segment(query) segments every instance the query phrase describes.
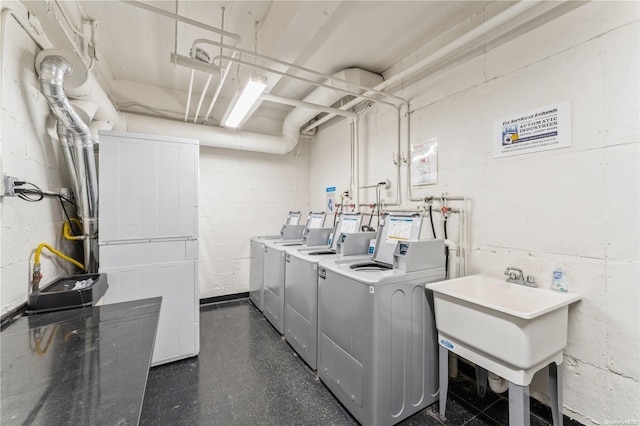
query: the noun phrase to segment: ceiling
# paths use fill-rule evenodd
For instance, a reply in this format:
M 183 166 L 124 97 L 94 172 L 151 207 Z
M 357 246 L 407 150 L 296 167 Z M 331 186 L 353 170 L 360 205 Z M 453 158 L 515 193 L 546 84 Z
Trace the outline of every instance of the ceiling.
M 178 0 L 174 1 L 150 1 L 142 3 L 239 35 L 241 40 L 237 47 L 331 75 L 345 68 L 356 67 L 381 74 L 457 24 L 482 10 L 491 2 L 470 1 L 209 1 Z M 55 3 L 70 16 L 80 16 L 80 11 L 97 21 L 95 40 L 97 55 L 96 70 L 107 79 L 111 98 L 120 110 L 180 120 L 184 120 L 192 69 L 169 62 L 171 53 L 188 56 L 194 40 L 202 38 L 220 42 L 219 34 L 187 24 L 123 1 L 59 1 Z M 249 131 L 272 134 L 280 134 L 283 119 L 293 107 L 264 100 L 242 128 Z M 218 125 L 238 88 L 245 83 L 253 69 L 233 64 L 206 125 Z M 314 89 L 313 85 L 265 72 L 269 80 L 267 91 L 274 95 L 301 100 Z M 209 74 L 195 70 L 188 119 L 193 122 L 200 97 Z M 196 122 L 203 122 L 212 97 L 220 80 L 220 73 L 213 73 Z M 211 58 L 221 53 L 219 46 L 202 45 Z M 242 55 L 242 61 L 254 62 L 254 58 Z M 222 55 L 231 56 L 230 49 L 222 49 Z M 233 44 L 231 37 L 224 37 L 224 43 Z M 273 65 L 258 59 L 256 64 Z M 278 70 L 287 71 L 287 67 L 279 65 Z

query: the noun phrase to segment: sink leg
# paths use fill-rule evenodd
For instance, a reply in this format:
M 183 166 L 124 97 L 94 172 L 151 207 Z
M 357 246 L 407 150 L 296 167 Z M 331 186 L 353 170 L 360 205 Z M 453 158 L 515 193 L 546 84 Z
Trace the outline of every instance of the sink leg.
M 484 397 L 486 393 L 487 381 L 487 370 L 477 365 L 475 367 L 477 393 L 479 397 Z
M 448 388 L 448 350 L 440 345 L 438 345 L 439 349 L 439 413 L 442 418 L 446 417 L 445 416 Z
M 530 426 L 530 411 L 529 390 L 529 386 L 520 386 L 513 383 L 509 382 L 509 426 Z
M 552 411 L 553 423 L 554 426 L 563 426 L 562 401 L 562 378 L 561 367 L 553 362 L 548 365 L 549 371 L 549 385 L 550 403 Z

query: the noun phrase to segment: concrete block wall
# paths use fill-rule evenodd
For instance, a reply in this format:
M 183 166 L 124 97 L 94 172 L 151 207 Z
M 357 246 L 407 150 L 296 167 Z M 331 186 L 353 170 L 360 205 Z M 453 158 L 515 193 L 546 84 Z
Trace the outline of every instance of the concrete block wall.
M 299 209 L 305 214 L 309 211 L 309 156 L 305 141 L 291 153 L 280 156 L 201 147 L 200 240 L 200 281 L 202 298 L 249 291 L 249 240 L 252 235 L 278 234 L 289 210 Z M 0 131 L 2 172 L 33 182 L 45 189 L 55 191 L 70 185 L 57 142 L 53 120 L 46 102 L 40 93 L 33 60 L 40 49 L 10 15 L 3 24 L 2 57 L 2 126 Z M 16 198 L 0 198 L 1 216 L 0 248 L 2 256 L 0 272 L 0 303 L 2 315 L 27 301 L 34 249 L 43 241 L 81 259 L 80 247 L 62 238 L 63 215 L 57 200 L 48 198 L 39 203 L 29 203 Z M 75 267 L 44 252 L 42 259 L 43 285 L 58 277 L 70 274 Z M 27 13 L 19 2 L 10 2 L 10 6 L 26 18 Z
M 61 187 L 70 187 L 65 168 L 57 143 L 55 131 L 51 134 L 53 124 L 47 103 L 40 93 L 34 66 L 35 55 L 40 51 L 34 42 L 12 17 L 8 16 L 3 23 L 2 56 L 2 93 L 1 97 L 2 111 L 0 140 L 1 152 L 1 172 L 34 183 L 42 189 L 58 192 Z M 36 203 L 27 202 L 15 197 L 1 197 L 0 202 L 0 221 L 1 229 L 0 250 L 1 256 L 0 283 L 0 313 L 4 314 L 27 301 L 34 252 L 40 242 L 45 242 L 76 258 L 81 258 L 81 249 L 78 244 L 64 240 L 62 236 L 63 213 L 57 198 L 48 198 Z M 75 271 L 76 267 L 50 254 L 45 249 L 41 258 L 43 280 L 41 286 L 57 278 Z M 69 215 L 76 211 L 68 203 Z M 13 7 L 19 12 L 20 6 L 14 3 Z
M 300 210 L 305 218 L 309 211 L 309 155 L 307 142 L 303 142 L 290 153 L 283 155 L 274 155 L 231 150 L 200 146 L 200 297 L 204 298 L 245 292 L 249 291 L 250 237 L 258 235 L 278 235 L 290 210 Z
M 414 83 L 404 85 L 399 94 L 412 102 L 410 142 L 415 143 L 438 137 L 438 185 L 412 191 L 415 196 L 461 195 L 469 198 L 470 273 L 485 273 L 502 279 L 506 266 L 518 266 L 535 277 L 540 286 L 549 287 L 553 269 L 560 264 L 567 273 L 570 291 L 582 294 L 583 300 L 570 308 L 568 344 L 564 364 L 564 413 L 588 425 L 640 420 L 640 272 L 640 204 L 639 11 L 638 2 L 593 2 L 575 7 L 537 29 L 494 45 L 485 53 L 447 67 Z M 503 158 L 493 158 L 494 120 L 567 100 L 571 102 L 572 147 Z M 399 189 L 391 159 L 397 151 L 395 143 L 395 110 L 375 105 L 361 116 L 361 145 L 363 161 L 360 178 L 363 186 L 389 177 L 394 185 L 382 197 L 392 202 L 400 188 L 403 208 L 417 205 L 407 200 L 406 170 L 404 166 Z M 311 150 L 311 209 L 323 207 L 325 186 L 349 187 L 349 156 L 348 123 L 341 121 L 324 128 L 315 136 Z M 546 374 L 538 374 L 532 385 L 532 396 L 547 401 Z M 374 191 L 362 190 L 362 201 L 371 201 Z M 437 233 L 442 236 L 441 217 L 436 217 Z M 406 133 L 403 129 L 403 151 L 407 152 Z M 449 232 L 450 238 L 457 238 L 456 231 Z

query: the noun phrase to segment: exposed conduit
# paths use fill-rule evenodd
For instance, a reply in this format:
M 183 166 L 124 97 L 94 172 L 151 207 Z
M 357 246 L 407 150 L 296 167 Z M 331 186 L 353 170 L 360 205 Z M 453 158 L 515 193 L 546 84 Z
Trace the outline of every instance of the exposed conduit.
M 378 91 L 385 91 L 398 84 L 404 80 L 417 75 L 435 62 L 441 59 L 491 31 L 499 27 L 504 25 L 518 16 L 543 2 L 542 0 L 532 0 L 530 1 L 521 1 L 517 3 L 503 12 L 492 18 L 450 43 L 419 61 L 413 65 L 394 75 L 372 89 Z M 308 131 L 322 124 L 333 117 L 329 115 L 319 120 L 306 128 L 302 131 Z M 341 109 L 348 109 L 356 105 L 363 100 L 357 98 L 341 107 Z M 363 94 L 368 96 L 374 92 Z M 488 38 L 485 42 L 489 42 Z
M 200 139 L 200 145 L 224 148 L 260 152 L 274 154 L 285 154 L 293 150 L 298 142 L 301 127 L 319 113 L 316 109 L 300 107 L 291 111 L 283 121 L 282 136 L 276 136 L 247 132 L 219 127 L 207 126 L 144 116 L 130 113 L 124 114 L 127 124 L 127 131 Z M 355 68 L 336 72 L 335 77 L 371 86 L 382 81 L 382 77 L 377 74 Z M 319 87 L 302 100 L 305 104 L 329 105 L 333 104 L 344 96 L 340 91 Z
M 74 109 L 66 95 L 63 86 L 66 76 L 72 74 L 72 68 L 68 61 L 51 50 L 41 51 L 36 60 L 39 66 L 41 90 L 53 113 L 58 118 L 58 131 L 64 157 L 71 176 L 74 181 L 78 211 L 78 215 L 83 225 L 84 243 L 84 261 L 85 271 L 89 273 L 97 272 L 98 266 L 97 234 L 98 230 L 98 207 L 97 180 L 94 149 L 94 145 L 89 127 Z

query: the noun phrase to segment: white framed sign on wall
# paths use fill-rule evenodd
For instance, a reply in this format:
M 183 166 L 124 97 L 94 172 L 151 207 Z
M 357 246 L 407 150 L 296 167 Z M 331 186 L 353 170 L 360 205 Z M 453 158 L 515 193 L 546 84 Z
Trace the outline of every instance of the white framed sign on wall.
M 571 126 L 570 101 L 565 101 L 560 103 L 544 107 L 531 111 L 514 115 L 496 120 L 494 124 L 494 158 L 510 156 L 562 148 L 571 146 Z
M 434 185 L 437 183 L 437 138 L 433 138 L 424 142 L 411 144 L 410 160 L 411 162 L 411 175 L 410 177 L 411 185 L 415 187 L 417 186 Z

